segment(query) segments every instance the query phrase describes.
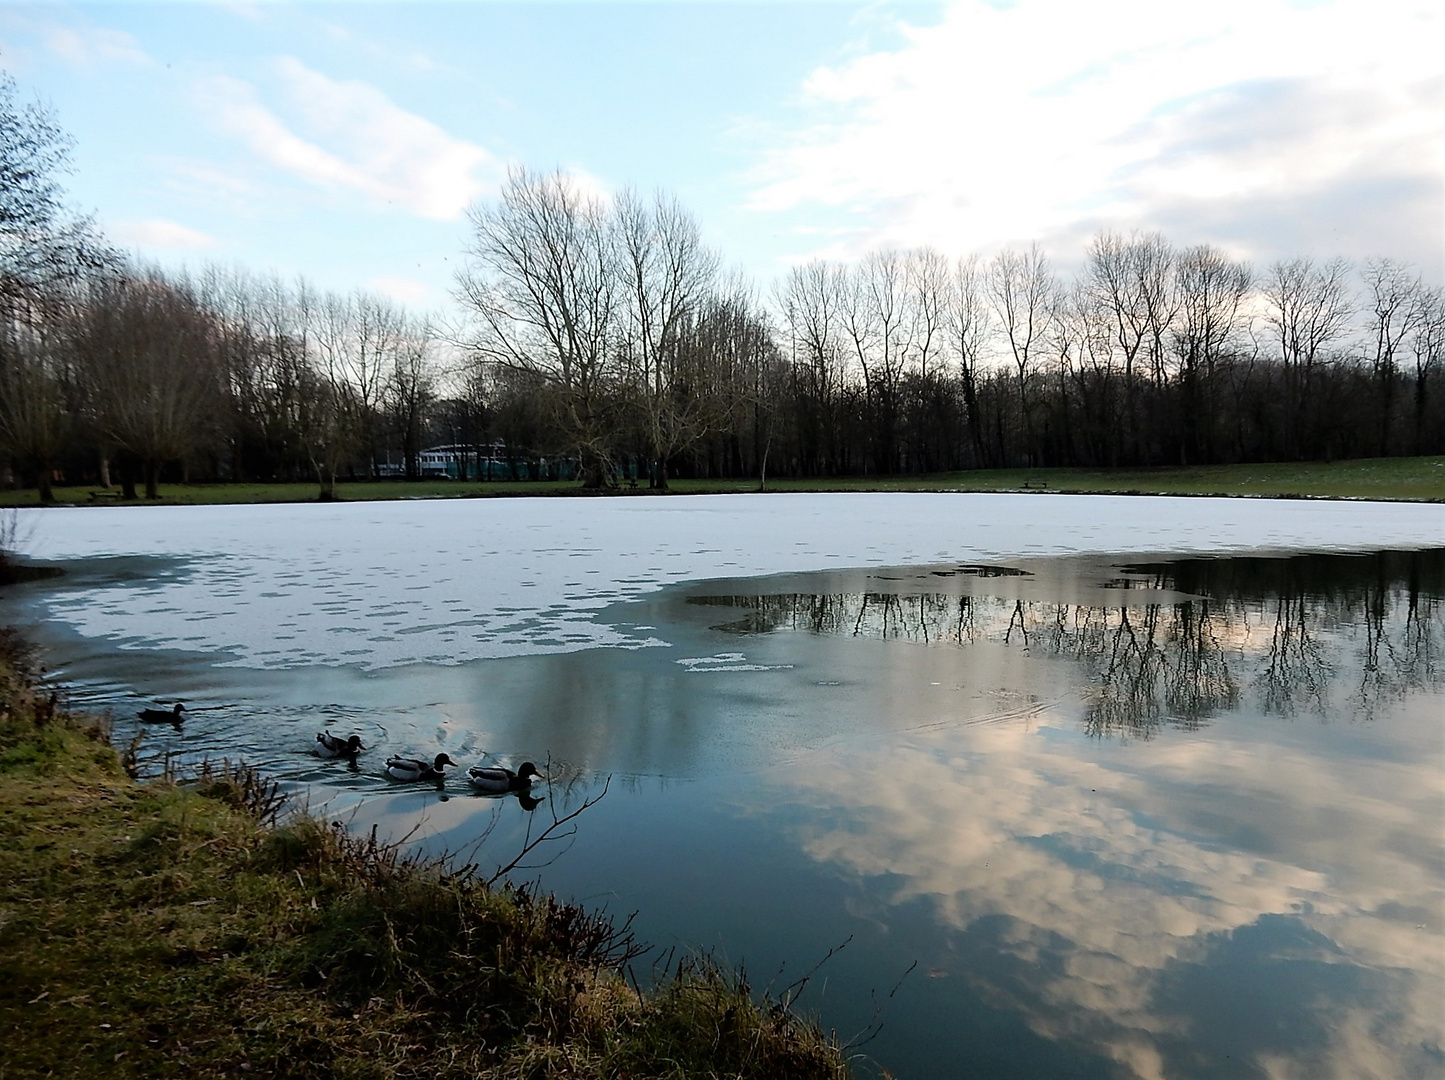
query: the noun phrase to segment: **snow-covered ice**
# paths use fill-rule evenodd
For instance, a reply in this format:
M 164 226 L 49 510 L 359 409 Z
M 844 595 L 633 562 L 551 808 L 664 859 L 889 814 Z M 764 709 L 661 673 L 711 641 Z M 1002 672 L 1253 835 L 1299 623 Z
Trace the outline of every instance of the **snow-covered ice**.
M 1431 547 L 1445 544 L 1445 505 L 1030 494 L 851 493 L 578 499 L 504 499 L 263 506 L 78 508 L 25 511 L 29 555 L 49 561 L 129 555 L 181 559 L 184 572 L 55 593 L 44 601 L 49 617 L 123 648 L 168 648 L 224 655 L 229 663 L 257 668 L 344 664 L 372 668 L 645 644 L 646 634 L 593 620 L 602 608 L 680 581 L 850 567 L 918 565 L 1077 554 L 1168 554 Z

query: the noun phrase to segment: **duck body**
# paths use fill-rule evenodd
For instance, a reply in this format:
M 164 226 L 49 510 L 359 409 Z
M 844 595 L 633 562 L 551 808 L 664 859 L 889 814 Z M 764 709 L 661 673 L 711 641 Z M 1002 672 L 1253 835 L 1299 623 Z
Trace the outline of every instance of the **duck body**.
M 496 794 L 525 791 L 529 789 L 532 783 L 532 778 L 541 775 L 532 762 L 524 762 L 516 772 L 499 766 L 473 766 L 468 771 L 468 778 L 472 785 L 481 791 Z
M 360 751 L 366 749 L 362 743 L 359 736 L 354 734 L 345 740 L 326 732 L 321 732 L 316 735 L 316 743 L 315 752 L 318 756 L 331 759 L 354 756 Z
M 167 710 L 147 708 L 139 711 L 138 715 L 141 721 L 149 723 L 164 723 L 181 724 L 185 718 L 181 715 L 185 708 L 182 703 L 176 702 L 171 710 Z
M 393 779 L 409 782 L 440 779 L 444 777 L 443 767 L 449 765 L 455 767 L 456 763 L 443 753 L 439 753 L 432 762 L 423 759 L 400 757 L 390 757 L 386 763 L 386 772 Z

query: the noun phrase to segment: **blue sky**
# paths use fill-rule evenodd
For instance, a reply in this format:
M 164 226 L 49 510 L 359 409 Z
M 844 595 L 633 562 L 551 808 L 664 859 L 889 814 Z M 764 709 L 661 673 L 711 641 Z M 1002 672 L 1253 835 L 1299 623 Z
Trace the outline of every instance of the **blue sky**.
M 789 264 L 816 256 L 850 259 L 875 246 L 932 244 L 952 256 L 1039 241 L 1066 266 L 1096 229 L 1159 229 L 1177 243 L 1212 242 L 1260 263 L 1291 254 L 1402 257 L 1440 281 L 1445 238 L 1445 70 L 1440 59 L 1441 21 L 1430 4 L 1217 0 L 1206 7 L 1130 0 L 1010 3 L 598 3 L 0 4 L 0 62 L 28 93 L 49 102 L 76 141 L 70 193 L 115 240 L 167 265 L 214 261 L 307 276 L 327 288 L 371 287 L 426 308 L 445 305 L 470 201 L 490 197 L 509 165 L 565 169 L 604 195 L 626 185 L 675 191 L 725 257 L 765 285 Z

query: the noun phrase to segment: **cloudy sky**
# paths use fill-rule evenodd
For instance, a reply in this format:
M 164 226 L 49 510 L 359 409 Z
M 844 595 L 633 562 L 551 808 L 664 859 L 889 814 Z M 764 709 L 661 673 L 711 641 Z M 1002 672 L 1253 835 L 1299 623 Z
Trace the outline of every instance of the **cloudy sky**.
M 0 4 L 0 62 L 26 93 L 48 102 L 76 142 L 70 192 L 115 241 L 167 263 L 216 261 L 307 276 L 328 288 L 370 287 L 425 307 L 446 304 L 470 201 L 491 197 L 510 165 L 567 170 L 598 190 L 667 188 L 693 210 L 724 257 L 766 283 L 787 265 L 816 256 L 851 258 L 877 245 L 934 245 L 952 256 L 1038 241 L 1065 266 L 1097 229 L 1159 229 L 1178 244 L 1210 242 L 1262 264 L 1285 255 L 1395 256 L 1439 282 L 1445 262 L 1445 22 L 1428 2 L 1231 0 L 1183 6 L 1140 0 L 959 3 L 574 3 Z

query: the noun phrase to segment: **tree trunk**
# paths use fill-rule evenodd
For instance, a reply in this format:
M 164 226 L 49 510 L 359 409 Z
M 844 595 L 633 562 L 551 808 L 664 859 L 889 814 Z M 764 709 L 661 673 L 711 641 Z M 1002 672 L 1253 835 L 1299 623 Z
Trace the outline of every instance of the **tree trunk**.
M 1417 376 L 1415 387 L 1414 401 L 1415 409 L 1414 437 L 1416 455 L 1424 455 L 1430 452 L 1426 431 L 1427 401 L 1427 380 L 1428 372 L 1420 372 Z
M 40 459 L 37 471 L 37 486 L 39 503 L 50 504 L 56 501 L 52 486 L 52 471 L 48 459 Z
M 128 451 L 122 451 L 117 458 L 117 464 L 121 477 L 123 500 L 134 501 L 137 497 L 135 482 L 135 456 Z
M 610 486 L 610 480 L 607 460 L 605 456 L 594 451 L 583 451 L 581 465 L 583 474 L 583 488 L 587 490 L 602 490 Z
M 158 479 L 161 466 L 159 461 L 150 458 L 145 464 L 145 491 L 147 500 L 155 500 L 159 498 L 158 487 Z

